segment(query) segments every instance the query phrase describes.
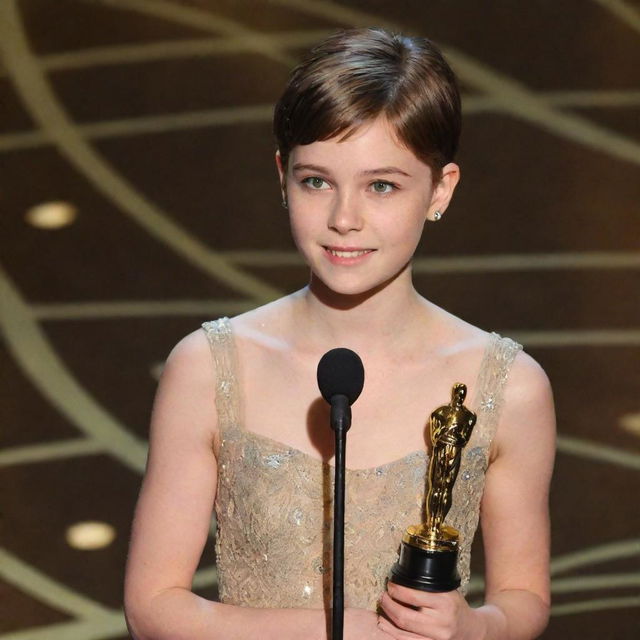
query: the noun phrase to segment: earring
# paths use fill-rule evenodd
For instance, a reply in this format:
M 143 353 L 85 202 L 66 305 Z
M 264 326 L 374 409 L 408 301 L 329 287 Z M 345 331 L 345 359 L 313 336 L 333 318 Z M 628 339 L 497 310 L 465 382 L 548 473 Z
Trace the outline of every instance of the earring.
M 434 221 L 439 221 L 442 217 L 442 213 L 438 210 L 437 209 L 434 213 Z
M 284 196 L 282 199 L 282 203 L 281 203 L 283 208 L 288 209 L 288 203 L 286 198 Z

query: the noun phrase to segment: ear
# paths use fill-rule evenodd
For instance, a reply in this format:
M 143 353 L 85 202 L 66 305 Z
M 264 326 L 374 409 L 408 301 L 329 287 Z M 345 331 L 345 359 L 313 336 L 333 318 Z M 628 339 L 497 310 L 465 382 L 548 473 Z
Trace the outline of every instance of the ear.
M 454 163 L 449 163 L 442 168 L 442 174 L 440 179 L 434 187 L 427 215 L 428 219 L 433 220 L 435 212 L 439 211 L 442 215 L 449 205 L 449 204 L 460 178 L 460 170 L 458 165 Z
M 275 160 L 280 182 L 283 199 L 286 198 L 286 169 L 283 165 L 282 158 L 279 150 L 277 150 L 275 154 Z

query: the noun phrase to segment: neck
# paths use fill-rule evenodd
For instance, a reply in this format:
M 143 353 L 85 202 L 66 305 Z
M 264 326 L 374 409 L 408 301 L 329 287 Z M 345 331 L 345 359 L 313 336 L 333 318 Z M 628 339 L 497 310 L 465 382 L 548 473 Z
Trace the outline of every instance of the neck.
M 412 285 L 410 264 L 404 272 L 397 277 L 375 289 L 359 295 L 343 295 L 330 290 L 319 280 L 312 275 L 310 285 L 300 292 L 300 325 L 304 331 L 304 340 L 324 349 L 330 346 L 342 346 L 365 352 L 378 351 L 380 346 L 387 346 L 410 338 L 412 328 L 424 318 L 425 308 L 424 302 Z M 402 324 L 404 331 L 397 332 L 398 323 Z

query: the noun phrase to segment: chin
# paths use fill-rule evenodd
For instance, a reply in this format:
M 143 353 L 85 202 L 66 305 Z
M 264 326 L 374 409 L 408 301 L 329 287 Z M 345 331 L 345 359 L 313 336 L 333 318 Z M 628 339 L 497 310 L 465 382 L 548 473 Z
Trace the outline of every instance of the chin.
M 334 278 L 323 278 L 320 275 L 313 273 L 310 287 L 318 297 L 322 298 L 329 302 L 333 300 L 335 304 L 350 306 L 358 303 L 369 298 L 388 287 L 393 282 L 394 282 L 399 274 L 395 274 L 389 278 L 382 280 L 366 280 L 363 278 L 354 278 L 350 280 Z

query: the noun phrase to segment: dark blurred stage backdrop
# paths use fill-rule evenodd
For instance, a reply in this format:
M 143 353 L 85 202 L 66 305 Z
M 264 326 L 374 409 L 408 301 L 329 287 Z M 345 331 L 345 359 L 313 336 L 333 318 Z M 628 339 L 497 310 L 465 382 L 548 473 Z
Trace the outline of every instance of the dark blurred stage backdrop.
M 482 327 L 518 339 L 546 369 L 555 388 L 559 429 L 558 456 L 552 494 L 554 609 L 546 640 L 640 638 L 640 217 L 640 2 L 636 0 L 428 0 L 411 2 L 400 0 L 0 0 L 0 161 L 1 429 L 0 476 L 3 525 L 0 552 L 0 640 L 107 640 L 127 637 L 121 609 L 123 572 L 133 507 L 144 467 L 149 414 L 162 363 L 175 343 L 205 320 L 242 311 L 305 284 L 307 273 L 293 250 L 277 184 L 270 127 L 271 111 L 288 71 L 307 47 L 339 27 L 381 25 L 430 36 L 444 48 L 462 83 L 466 118 L 459 161 L 464 179 L 443 223 L 428 226 L 415 266 L 417 287 L 429 298 Z M 211 537 L 195 582 L 198 593 L 214 598 L 216 577 Z M 471 600 L 481 598 L 482 584 L 475 578 Z M 477 577 L 482 564 L 479 546 L 474 561 Z

